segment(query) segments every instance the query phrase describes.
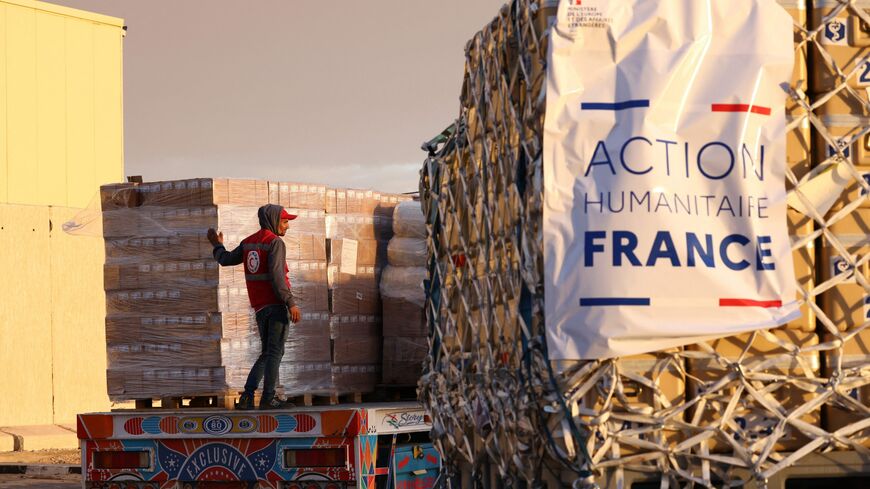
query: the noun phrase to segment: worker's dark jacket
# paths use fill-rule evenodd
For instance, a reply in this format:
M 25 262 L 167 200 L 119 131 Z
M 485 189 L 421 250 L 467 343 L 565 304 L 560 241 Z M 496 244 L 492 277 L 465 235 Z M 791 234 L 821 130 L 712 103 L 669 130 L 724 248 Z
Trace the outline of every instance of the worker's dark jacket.
M 286 305 L 293 308 L 295 304 L 288 276 L 289 270 L 286 263 L 286 250 L 284 242 L 277 234 L 277 230 L 283 208 L 277 205 L 269 204 L 260 208 L 258 214 L 261 230 L 244 239 L 238 247 L 228 252 L 222 244 L 216 246 L 213 251 L 214 257 L 222 266 L 236 265 L 244 263 L 246 284 L 251 305 L 256 312 L 270 305 Z

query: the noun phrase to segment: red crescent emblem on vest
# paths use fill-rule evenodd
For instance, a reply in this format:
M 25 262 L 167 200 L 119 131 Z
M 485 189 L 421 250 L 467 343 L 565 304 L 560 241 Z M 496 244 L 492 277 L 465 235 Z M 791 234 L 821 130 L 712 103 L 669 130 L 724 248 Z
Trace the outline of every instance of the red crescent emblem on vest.
M 257 273 L 260 265 L 260 259 L 258 251 L 249 251 L 246 258 L 246 265 L 248 272 L 252 274 Z

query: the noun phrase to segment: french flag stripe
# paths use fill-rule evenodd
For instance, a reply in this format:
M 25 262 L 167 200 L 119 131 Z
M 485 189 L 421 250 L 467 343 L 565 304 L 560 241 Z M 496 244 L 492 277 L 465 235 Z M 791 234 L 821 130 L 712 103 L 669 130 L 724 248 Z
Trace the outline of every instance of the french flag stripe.
M 719 300 L 719 307 L 750 307 L 773 308 L 782 307 L 782 300 L 760 300 L 736 298 L 723 298 Z
M 761 115 L 768 116 L 772 113 L 771 108 L 761 106 L 746 104 L 712 104 L 712 111 L 715 112 L 748 113 L 753 113 Z
M 630 100 L 610 103 L 594 102 L 585 102 L 581 103 L 581 110 L 616 111 L 637 108 L 646 108 L 650 106 L 650 101 L 646 99 L 644 100 Z
M 589 298 L 580 298 L 580 307 L 597 307 L 620 306 L 650 306 L 651 300 L 647 298 L 611 297 L 589 297 Z

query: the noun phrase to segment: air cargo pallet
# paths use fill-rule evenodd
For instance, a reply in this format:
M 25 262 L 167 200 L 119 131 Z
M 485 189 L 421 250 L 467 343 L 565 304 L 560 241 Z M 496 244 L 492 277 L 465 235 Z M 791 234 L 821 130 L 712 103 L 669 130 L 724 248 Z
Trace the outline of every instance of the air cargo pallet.
M 834 451 L 822 454 L 813 453 L 799 460 L 793 465 L 774 474 L 768 480 L 755 480 L 747 469 L 732 467 L 728 473 L 730 478 L 744 481 L 743 489 L 820 489 L 832 487 L 839 487 L 846 489 L 870 487 L 870 454 L 853 451 Z M 628 489 L 658 489 L 661 485 L 661 476 L 655 473 L 635 471 L 625 468 L 621 487 Z M 561 472 L 560 481 L 548 476 L 546 483 L 547 489 L 553 489 L 561 487 L 570 487 L 575 477 L 572 473 Z M 619 488 L 615 470 L 609 470 L 602 476 L 596 477 L 596 481 L 601 488 Z M 714 479 L 712 482 L 714 487 L 723 487 L 722 482 Z M 790 453 L 780 453 L 784 459 Z M 483 484 L 488 489 L 494 486 Z M 464 474 L 469 480 L 471 474 Z M 464 467 L 462 472 L 468 472 Z M 696 474 L 699 469 L 695 467 Z

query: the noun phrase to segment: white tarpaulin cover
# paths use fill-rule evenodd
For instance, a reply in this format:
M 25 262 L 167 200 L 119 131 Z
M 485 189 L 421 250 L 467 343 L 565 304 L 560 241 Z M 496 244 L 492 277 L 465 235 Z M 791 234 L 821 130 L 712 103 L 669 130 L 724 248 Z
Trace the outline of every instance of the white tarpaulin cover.
M 780 325 L 799 316 L 792 259 L 786 222 L 784 101 L 793 66 L 792 19 L 774 0 L 562 0 L 550 48 L 544 144 L 545 209 L 544 216 L 546 326 L 551 359 L 595 359 L 649 352 L 733 334 Z

